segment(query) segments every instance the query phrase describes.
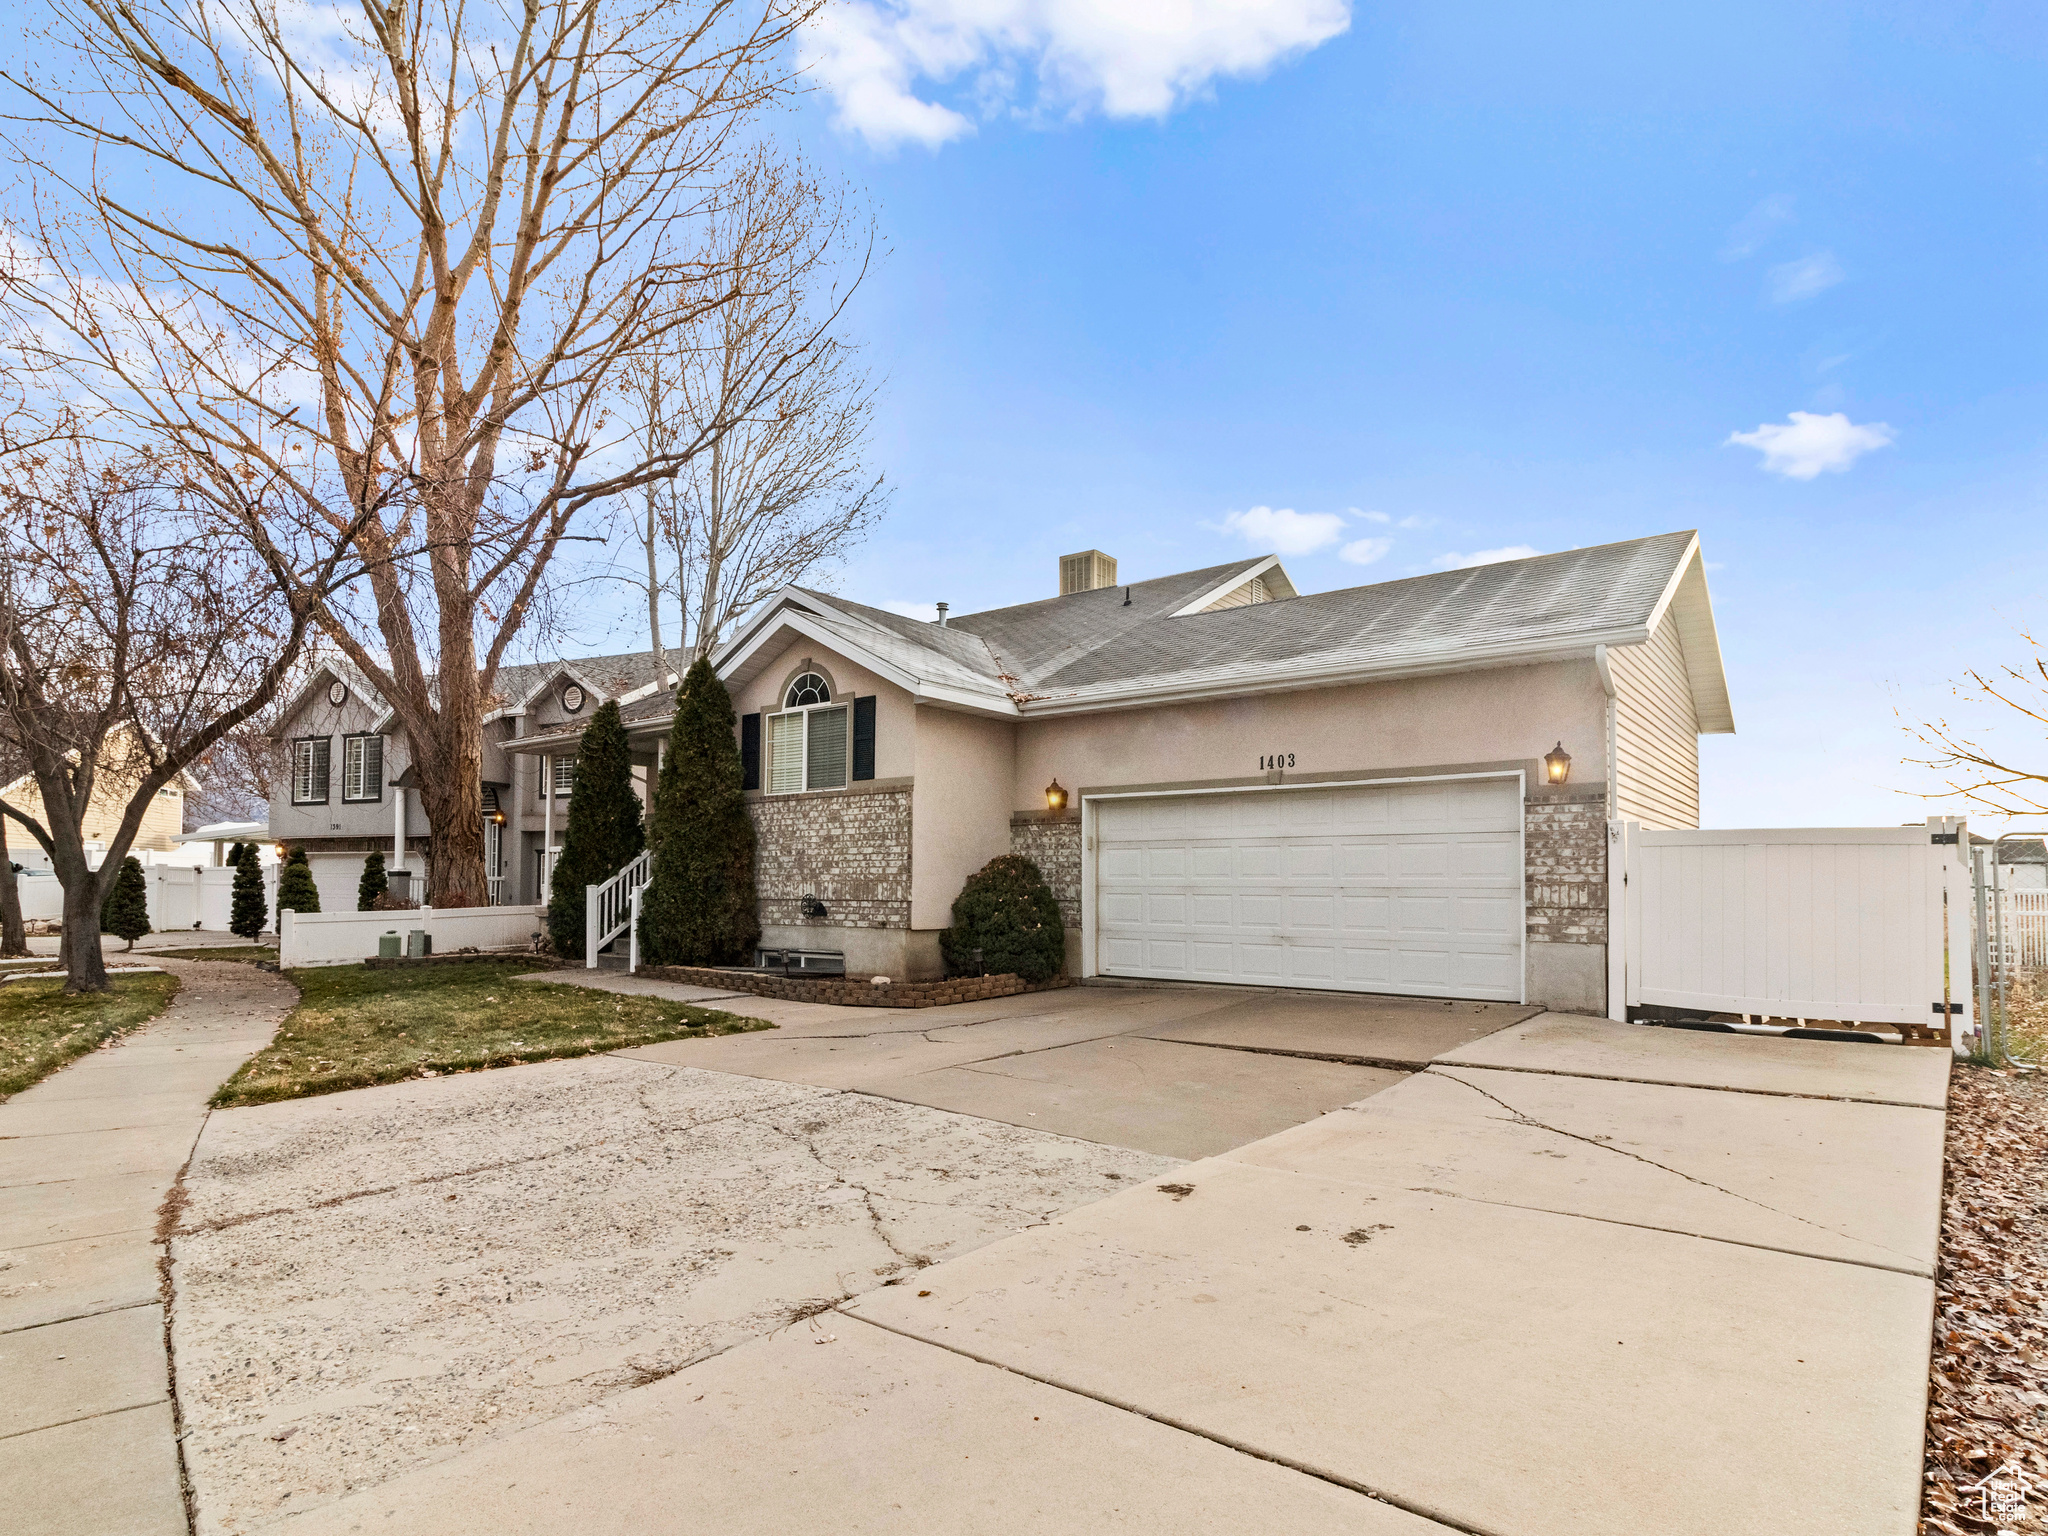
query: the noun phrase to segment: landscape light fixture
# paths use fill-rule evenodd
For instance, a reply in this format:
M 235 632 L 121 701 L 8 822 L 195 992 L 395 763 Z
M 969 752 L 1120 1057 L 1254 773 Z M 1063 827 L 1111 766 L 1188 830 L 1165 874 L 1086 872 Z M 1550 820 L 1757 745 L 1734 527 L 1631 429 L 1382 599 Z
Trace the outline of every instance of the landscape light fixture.
M 1045 791 L 1046 804 L 1049 811 L 1056 812 L 1064 810 L 1068 802 L 1068 791 L 1060 785 L 1056 777 Z
M 1564 751 L 1560 740 L 1555 749 L 1544 756 L 1543 761 L 1546 767 L 1547 782 L 1552 785 L 1562 785 L 1568 780 L 1572 758 Z

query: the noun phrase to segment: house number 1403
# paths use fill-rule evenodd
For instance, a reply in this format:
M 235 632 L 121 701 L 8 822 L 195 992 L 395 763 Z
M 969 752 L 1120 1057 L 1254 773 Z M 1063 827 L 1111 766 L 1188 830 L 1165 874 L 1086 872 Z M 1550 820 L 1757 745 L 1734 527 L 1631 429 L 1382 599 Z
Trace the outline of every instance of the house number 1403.
M 1259 766 L 1262 771 L 1292 768 L 1295 764 L 1294 754 L 1288 753 L 1260 757 Z

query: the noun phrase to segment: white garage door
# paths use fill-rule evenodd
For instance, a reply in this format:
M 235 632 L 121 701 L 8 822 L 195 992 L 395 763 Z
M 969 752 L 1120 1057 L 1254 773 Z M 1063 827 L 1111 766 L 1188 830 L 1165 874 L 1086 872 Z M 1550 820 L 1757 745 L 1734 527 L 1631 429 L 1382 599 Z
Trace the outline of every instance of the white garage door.
M 1523 899 L 1519 781 L 1511 778 L 1091 800 L 1095 849 L 1095 952 L 1099 974 L 1519 1001 L 1523 991 Z

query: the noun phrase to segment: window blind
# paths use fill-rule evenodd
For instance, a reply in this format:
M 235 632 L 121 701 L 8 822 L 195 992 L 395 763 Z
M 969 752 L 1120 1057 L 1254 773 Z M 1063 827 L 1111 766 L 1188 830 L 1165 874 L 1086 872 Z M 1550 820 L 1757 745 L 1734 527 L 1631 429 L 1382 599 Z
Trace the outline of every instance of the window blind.
M 383 738 L 379 736 L 354 736 L 345 739 L 344 768 L 344 800 L 373 801 L 381 799 L 382 781 L 382 752 Z
M 844 787 L 847 781 L 848 711 L 844 706 L 809 710 L 806 787 L 813 790 Z
M 800 712 L 773 715 L 769 719 L 769 793 L 787 793 L 799 791 L 804 787 L 804 715 Z

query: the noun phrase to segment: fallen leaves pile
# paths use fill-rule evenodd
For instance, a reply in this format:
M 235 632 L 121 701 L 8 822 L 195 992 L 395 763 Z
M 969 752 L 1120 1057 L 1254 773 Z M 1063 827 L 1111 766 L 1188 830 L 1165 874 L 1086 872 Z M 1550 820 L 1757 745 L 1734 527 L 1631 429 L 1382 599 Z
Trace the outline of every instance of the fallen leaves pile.
M 2048 1530 L 2048 1256 L 2048 1073 L 1995 1072 L 1958 1063 L 1951 1082 L 1946 1152 L 1944 1214 L 1927 1432 L 1927 1463 L 1920 1531 L 1948 1536 L 1976 1536 L 2001 1530 Z M 1979 1484 L 1993 1475 L 2022 1487 L 2027 1516 L 1987 1519 Z

